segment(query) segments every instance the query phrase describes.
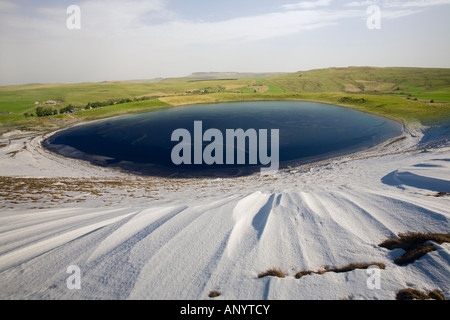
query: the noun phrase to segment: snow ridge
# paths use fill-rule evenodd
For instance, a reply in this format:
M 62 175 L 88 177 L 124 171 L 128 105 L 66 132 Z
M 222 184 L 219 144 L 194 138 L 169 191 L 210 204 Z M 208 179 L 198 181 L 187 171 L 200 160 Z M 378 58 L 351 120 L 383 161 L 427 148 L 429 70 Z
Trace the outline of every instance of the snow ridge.
M 213 290 L 220 291 L 220 299 L 395 299 L 396 292 L 407 287 L 428 290 L 438 289 L 450 299 L 450 244 L 432 244 L 438 249 L 406 266 L 398 266 L 392 261 L 403 252 L 399 249 L 390 251 L 377 245 L 385 239 L 407 231 L 448 233 L 450 229 L 450 175 L 450 149 L 446 147 L 426 150 L 410 150 L 410 140 L 406 139 L 407 151 L 398 145 L 388 147 L 396 151 L 378 156 L 365 154 L 287 170 L 268 177 L 254 176 L 233 179 L 193 180 L 179 188 L 157 190 L 159 198 L 128 198 L 125 204 L 106 205 L 103 201 L 108 193 L 78 205 L 43 209 L 25 209 L 19 205 L 0 213 L 0 299 L 208 299 L 208 293 Z M 97 172 L 96 168 L 87 166 L 79 162 L 50 155 L 39 149 L 36 137 L 12 139 L 0 153 L 1 172 L 3 176 L 17 176 L 19 162 L 28 169 L 19 176 L 47 175 L 51 165 L 53 177 L 68 175 L 88 179 Z M 329 267 L 341 267 L 351 263 L 382 262 L 386 267 L 381 273 L 381 289 L 367 287 L 368 272 L 360 269 L 342 273 L 313 274 L 296 279 L 294 275 L 301 270 L 317 270 Z M 67 267 L 77 265 L 81 271 L 81 290 L 70 290 L 66 285 Z M 280 268 L 286 273 L 286 278 L 267 277 L 258 279 L 258 274 L 271 268 Z M 100 176 L 128 176 L 101 169 Z M 155 179 L 152 183 L 166 186 L 178 182 Z

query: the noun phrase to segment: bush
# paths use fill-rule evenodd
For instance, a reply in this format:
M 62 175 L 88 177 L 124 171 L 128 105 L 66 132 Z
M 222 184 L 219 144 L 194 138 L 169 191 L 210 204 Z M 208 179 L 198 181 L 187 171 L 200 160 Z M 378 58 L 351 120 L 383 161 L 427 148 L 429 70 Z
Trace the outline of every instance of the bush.
M 122 98 L 110 99 L 106 101 L 100 102 L 99 101 L 95 102 L 89 102 L 85 105 L 84 110 L 99 108 L 118 104 L 122 104 L 139 101 L 150 100 L 150 97 L 146 96 L 143 96 L 145 97 L 131 99 L 129 98 Z
M 36 115 L 39 117 L 44 117 L 58 114 L 58 110 L 51 108 L 45 108 L 40 106 L 36 108 Z
M 70 104 L 69 105 L 65 107 L 60 109 L 59 112 L 61 114 L 68 112 L 72 112 L 75 108 Z

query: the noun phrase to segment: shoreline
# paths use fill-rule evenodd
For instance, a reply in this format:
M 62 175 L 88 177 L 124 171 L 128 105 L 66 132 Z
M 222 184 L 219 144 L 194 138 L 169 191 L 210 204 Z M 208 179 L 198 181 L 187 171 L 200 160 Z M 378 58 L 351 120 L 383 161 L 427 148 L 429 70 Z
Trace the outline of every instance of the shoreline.
M 402 125 L 402 134 L 366 149 L 341 154 L 335 152 L 331 152 L 322 155 L 314 156 L 299 160 L 290 160 L 283 163 L 286 166 L 278 171 L 285 171 L 291 168 L 300 167 L 320 162 L 324 162 L 344 158 L 361 153 L 366 153 L 377 152 L 378 149 L 404 139 L 408 138 L 408 136 L 413 137 L 418 134 L 423 135 L 424 126 L 415 124 L 408 124 L 402 119 L 395 119 L 365 111 L 360 110 L 347 106 L 337 104 L 333 104 L 322 101 L 314 101 L 298 99 L 291 101 L 302 101 L 325 104 L 340 107 L 347 108 L 359 112 L 367 113 L 377 117 L 385 118 L 390 121 L 394 121 Z M 80 161 L 87 164 L 105 168 L 111 168 L 116 171 L 122 173 L 151 178 L 174 179 L 205 179 L 224 178 L 247 177 L 259 174 L 259 169 L 254 170 L 251 168 L 243 168 L 244 171 L 248 171 L 248 173 L 225 176 L 200 176 L 172 177 L 165 175 L 156 175 L 141 173 L 131 169 L 129 170 L 119 167 L 105 166 L 101 164 L 95 164 L 91 162 L 103 162 L 94 155 L 87 155 L 77 158 L 73 158 L 48 149 L 44 146 L 42 146 L 42 142 L 48 139 L 52 136 L 60 132 L 74 127 L 120 117 L 127 115 L 116 115 L 114 116 L 98 119 L 82 121 L 70 124 L 65 127 L 43 133 L 40 142 L 40 147 L 51 154 L 62 157 Z M 175 105 L 168 108 L 184 107 L 190 106 L 189 105 Z M 222 101 L 215 104 L 226 103 L 226 101 Z M 75 149 L 74 152 L 83 153 Z M 261 100 L 250 101 L 248 102 L 256 102 Z M 265 101 L 274 101 L 272 100 L 262 100 Z M 237 102 L 235 100 L 230 103 Z M 238 172 L 241 169 L 237 168 Z
M 50 151 L 42 146 L 42 141 L 62 129 L 42 134 L 38 132 L 32 133 L 17 132 L 17 137 L 12 133 L 7 134 L 8 146 L 0 149 L 0 177 L 11 179 L 34 179 L 49 180 L 58 185 L 58 180 L 68 180 L 72 179 L 75 184 L 87 184 L 92 180 L 92 188 L 101 190 L 105 184 L 108 190 L 102 193 L 97 191 L 75 192 L 76 203 L 88 203 L 95 200 L 99 194 L 105 195 L 104 203 L 119 205 L 123 201 L 128 203 L 127 195 L 118 185 L 123 184 L 134 190 L 141 188 L 146 191 L 136 192 L 141 199 L 147 197 L 158 202 L 169 203 L 177 199 L 179 194 L 184 194 L 183 188 L 192 188 L 189 197 L 193 199 L 212 198 L 224 191 L 228 194 L 233 194 L 232 190 L 240 190 L 248 188 L 264 190 L 277 190 L 266 186 L 285 179 L 291 184 L 293 177 L 300 177 L 306 173 L 325 170 L 330 167 L 345 166 L 349 163 L 354 163 L 399 156 L 406 157 L 424 152 L 426 146 L 419 147 L 420 141 L 425 137 L 427 128 L 409 128 L 404 127 L 402 135 L 395 137 L 368 149 L 348 154 L 314 161 L 281 169 L 275 174 L 261 176 L 259 173 L 234 177 L 198 177 L 192 178 L 164 177 L 141 175 L 111 167 L 98 166 L 85 160 L 70 158 Z M 4 204 L 2 208 L 24 208 L 28 197 L 24 195 L 22 201 L 10 201 L 9 205 Z M 57 207 L 58 201 L 47 199 L 42 201 L 45 205 L 32 205 L 27 208 L 48 208 Z M 65 190 L 65 206 L 70 206 L 72 194 L 71 190 Z M 450 146 L 438 146 L 431 149 L 446 152 Z M 1 135 L 0 142 L 6 138 Z M 53 193 L 59 194 L 57 190 L 53 189 Z M 40 203 L 35 199 L 32 203 Z M 152 185 L 151 189 L 146 187 Z M 35 189 L 33 193 L 39 192 Z M 15 202 L 20 205 L 16 207 Z
M 402 126 L 402 134 L 396 137 L 387 140 L 370 148 L 342 155 L 329 156 L 325 155 L 316 158 L 301 164 L 289 166 L 278 171 L 285 172 L 297 168 L 321 166 L 330 162 L 337 162 L 348 159 L 358 159 L 370 157 L 379 157 L 387 155 L 411 151 L 414 152 L 419 145 L 420 140 L 424 138 L 427 127 L 414 125 L 409 126 L 403 121 L 398 121 Z M 5 133 L 0 136 L 0 141 L 6 139 L 9 146 L 11 138 L 16 139 L 30 139 L 30 147 L 34 147 L 36 151 L 42 155 L 46 154 L 51 157 L 55 157 L 61 159 L 64 163 L 65 161 L 90 168 L 96 168 L 100 171 L 109 171 L 113 174 L 152 179 L 173 180 L 184 180 L 187 178 L 176 178 L 145 175 L 129 172 L 112 167 L 106 167 L 99 165 L 92 164 L 89 160 L 68 157 L 58 153 L 53 152 L 42 145 L 42 142 L 46 140 L 52 136 L 70 128 L 105 120 L 106 119 L 97 119 L 95 120 L 81 121 L 56 130 L 51 130 L 43 132 L 37 131 L 30 131 L 12 130 Z M 206 177 L 188 178 L 193 180 L 212 179 L 229 179 L 258 176 L 258 172 L 253 174 L 234 177 Z M 31 146 L 31 140 L 35 140 Z M 114 115 L 112 118 L 119 117 Z M 0 176 L 4 174 L 0 172 Z

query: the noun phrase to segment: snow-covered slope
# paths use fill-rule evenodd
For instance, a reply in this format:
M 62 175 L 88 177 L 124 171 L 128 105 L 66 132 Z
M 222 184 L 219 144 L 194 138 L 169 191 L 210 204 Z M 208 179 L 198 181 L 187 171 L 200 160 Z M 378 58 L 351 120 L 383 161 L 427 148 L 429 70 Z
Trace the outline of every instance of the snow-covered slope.
M 159 198 L 128 198 L 126 188 L 122 192 L 125 201 L 108 204 L 108 197 L 118 197 L 107 191 L 80 203 L 46 204 L 46 209 L 30 208 L 21 203 L 0 212 L 0 299 L 208 299 L 208 292 L 215 290 L 221 293 L 216 299 L 395 299 L 396 291 L 409 287 L 425 291 L 437 289 L 450 298 L 450 244 L 434 244 L 437 250 L 406 266 L 398 266 L 393 261 L 404 250 L 388 250 L 377 245 L 382 241 L 403 232 L 414 231 L 448 233 L 450 229 L 450 197 L 444 193 L 450 191 L 450 148 L 444 147 L 423 151 L 413 150 L 418 138 L 407 137 L 383 148 L 360 154 L 284 171 L 272 176 L 255 176 L 233 179 L 195 180 L 180 183 L 180 187 L 172 188 L 178 181 L 148 178 Z M 75 177 L 79 179 L 89 179 L 94 176 L 134 179 L 125 174 L 92 167 L 79 162 L 51 155 L 39 148 L 40 137 L 23 137 L 8 138 L 8 144 L 0 150 L 0 176 L 11 177 Z M 379 272 L 380 288 L 368 286 L 372 274 L 363 269 L 340 273 L 311 274 L 296 280 L 295 275 L 298 271 L 340 267 L 353 263 L 383 263 L 387 267 Z M 72 265 L 80 267 L 81 289 L 69 289 L 66 282 L 71 275 L 66 269 Z M 284 270 L 285 278 L 269 277 L 258 278 L 258 274 L 271 268 Z

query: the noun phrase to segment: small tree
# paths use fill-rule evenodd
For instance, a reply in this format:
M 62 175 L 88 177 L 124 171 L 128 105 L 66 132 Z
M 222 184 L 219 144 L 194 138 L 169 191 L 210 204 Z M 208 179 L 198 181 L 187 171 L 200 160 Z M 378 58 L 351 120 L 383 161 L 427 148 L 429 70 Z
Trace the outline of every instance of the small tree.
M 38 107 L 37 107 L 36 111 L 36 115 L 39 117 L 43 117 L 44 115 L 44 108 L 40 106 Z
M 45 108 L 41 106 L 36 108 L 36 115 L 39 117 L 44 117 L 58 114 L 58 110 L 56 110 L 52 108 Z

